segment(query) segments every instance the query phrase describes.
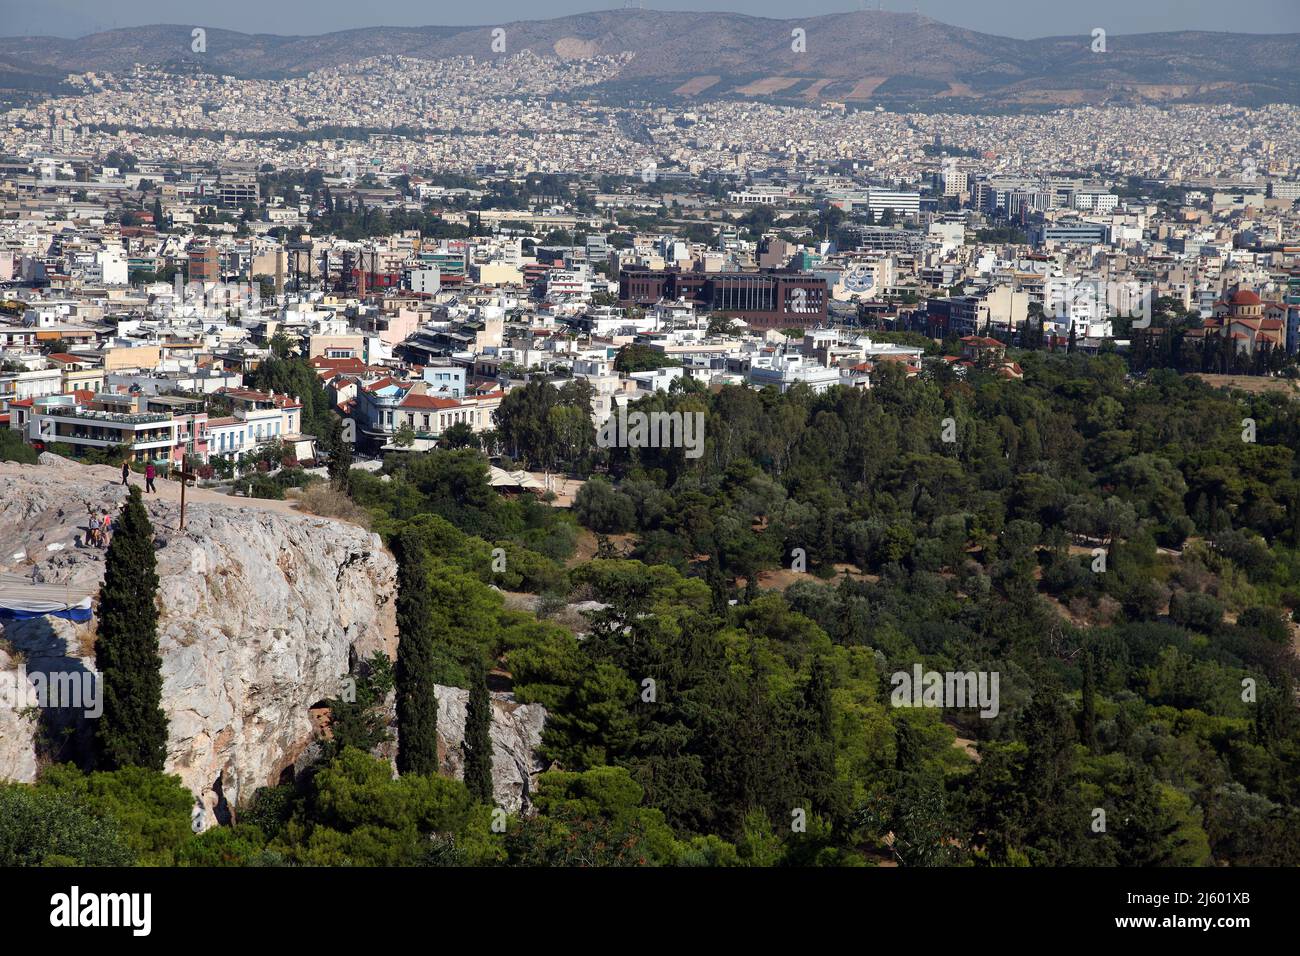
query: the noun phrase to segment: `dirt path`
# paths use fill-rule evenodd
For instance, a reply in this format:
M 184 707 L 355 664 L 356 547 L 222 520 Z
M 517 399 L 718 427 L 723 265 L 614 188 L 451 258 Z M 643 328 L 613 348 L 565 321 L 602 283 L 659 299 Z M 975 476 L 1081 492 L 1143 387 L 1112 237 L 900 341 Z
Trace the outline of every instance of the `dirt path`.
M 305 515 L 308 513 L 298 510 L 291 501 L 253 498 L 236 497 L 197 487 L 186 488 L 186 504 L 197 503 L 277 512 L 283 514 Z M 81 477 L 102 480 L 106 485 L 121 486 L 121 468 L 103 465 L 84 465 L 71 461 L 60 464 L 35 466 L 43 468 L 59 469 L 78 468 Z M 158 477 L 155 481 L 155 494 L 143 494 L 146 501 L 154 498 L 179 505 L 181 488 L 179 482 Z M 145 481 L 144 476 L 133 473 L 129 476 L 129 483 L 140 488 L 144 493 Z
M 972 739 L 958 736 L 953 740 L 953 747 L 962 751 L 975 762 L 980 762 L 981 756 L 976 748 L 976 741 Z
M 586 481 L 575 479 L 562 475 L 551 475 L 552 491 L 557 495 L 551 503 L 553 507 L 566 508 L 572 507 L 573 500 Z M 531 472 L 532 477 L 540 481 L 546 481 L 546 475 L 541 472 Z

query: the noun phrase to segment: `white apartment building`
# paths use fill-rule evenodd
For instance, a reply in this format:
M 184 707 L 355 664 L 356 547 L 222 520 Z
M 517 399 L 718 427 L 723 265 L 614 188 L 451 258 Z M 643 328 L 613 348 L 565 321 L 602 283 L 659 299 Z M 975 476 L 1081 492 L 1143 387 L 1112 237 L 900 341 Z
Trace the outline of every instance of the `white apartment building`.
M 232 401 L 233 416 L 208 420 L 207 424 L 209 456 L 233 459 L 262 445 L 277 440 L 298 446 L 306 437 L 301 435 L 301 403 L 290 396 L 244 389 L 229 389 L 222 392 Z M 299 457 L 303 457 L 304 448 L 298 447 Z M 310 450 L 304 457 L 312 457 Z
M 1073 194 L 1073 207 L 1078 210 L 1100 213 L 1113 211 L 1118 207 L 1119 197 L 1113 193 L 1080 191 Z
M 4 409 L 10 402 L 36 399 L 47 396 L 60 394 L 63 390 L 62 386 L 63 376 L 60 368 L 49 368 L 33 371 L 28 371 L 0 373 L 0 410 Z
M 866 203 L 868 210 L 878 218 L 888 210 L 899 216 L 915 215 L 919 213 L 920 199 L 920 194 L 916 192 L 910 192 L 871 188 L 867 192 Z
M 756 359 L 747 372 L 747 382 L 756 387 L 774 386 L 783 394 L 796 384 L 805 384 L 815 393 L 823 392 L 842 383 L 841 370 L 807 362 L 802 355 L 779 355 L 768 360 Z
M 89 407 L 78 402 L 71 396 L 47 396 L 33 403 L 31 417 L 27 420 L 26 441 L 46 448 L 52 443 L 66 444 L 82 450 L 94 449 L 123 448 L 127 457 L 139 463 L 168 459 L 177 443 L 181 423 L 170 414 L 134 411 L 135 399 L 103 395 L 97 396 L 95 402 L 99 407 Z

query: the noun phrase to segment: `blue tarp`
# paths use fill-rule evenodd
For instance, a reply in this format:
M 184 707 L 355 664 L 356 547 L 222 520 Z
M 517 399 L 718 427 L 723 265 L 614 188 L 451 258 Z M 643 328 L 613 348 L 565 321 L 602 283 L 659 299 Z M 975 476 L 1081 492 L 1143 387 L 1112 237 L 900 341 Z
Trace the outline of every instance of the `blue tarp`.
M 91 601 L 89 596 L 80 590 L 63 585 L 37 582 L 18 574 L 0 574 L 0 620 L 28 620 L 43 616 L 50 615 L 80 622 L 88 621 L 91 616 Z
M 0 605 L 0 620 L 28 620 L 45 616 L 54 616 L 78 622 L 84 622 L 90 620 L 92 616 L 92 611 L 90 607 L 72 607 L 62 610 L 41 611 L 19 610 L 10 608 Z

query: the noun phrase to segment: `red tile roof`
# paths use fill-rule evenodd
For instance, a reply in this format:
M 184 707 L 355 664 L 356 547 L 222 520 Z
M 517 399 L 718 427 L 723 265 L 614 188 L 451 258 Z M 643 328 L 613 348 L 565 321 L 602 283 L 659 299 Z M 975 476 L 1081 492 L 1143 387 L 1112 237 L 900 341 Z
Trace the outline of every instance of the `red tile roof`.
M 219 391 L 225 395 L 250 401 L 264 402 L 269 401 L 274 403 L 279 408 L 302 408 L 301 404 L 295 401 L 293 397 L 288 395 L 267 393 L 249 389 L 225 388 Z
M 398 406 L 405 408 L 417 408 L 437 410 L 461 407 L 461 401 L 454 399 L 445 399 L 423 394 L 408 394 Z
M 310 360 L 310 365 L 319 372 L 339 373 L 344 372 L 360 372 L 366 368 L 365 364 L 360 358 L 348 358 L 334 359 L 322 357 L 317 357 Z

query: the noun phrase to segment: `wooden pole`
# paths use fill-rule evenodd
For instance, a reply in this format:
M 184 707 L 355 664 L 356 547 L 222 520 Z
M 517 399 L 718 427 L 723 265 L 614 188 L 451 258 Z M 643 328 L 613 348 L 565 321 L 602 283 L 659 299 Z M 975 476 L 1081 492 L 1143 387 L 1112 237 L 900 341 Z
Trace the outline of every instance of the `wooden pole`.
M 184 530 L 185 524 L 186 489 L 190 474 L 188 467 L 188 459 L 183 458 L 181 473 L 180 515 L 179 522 L 180 530 Z

